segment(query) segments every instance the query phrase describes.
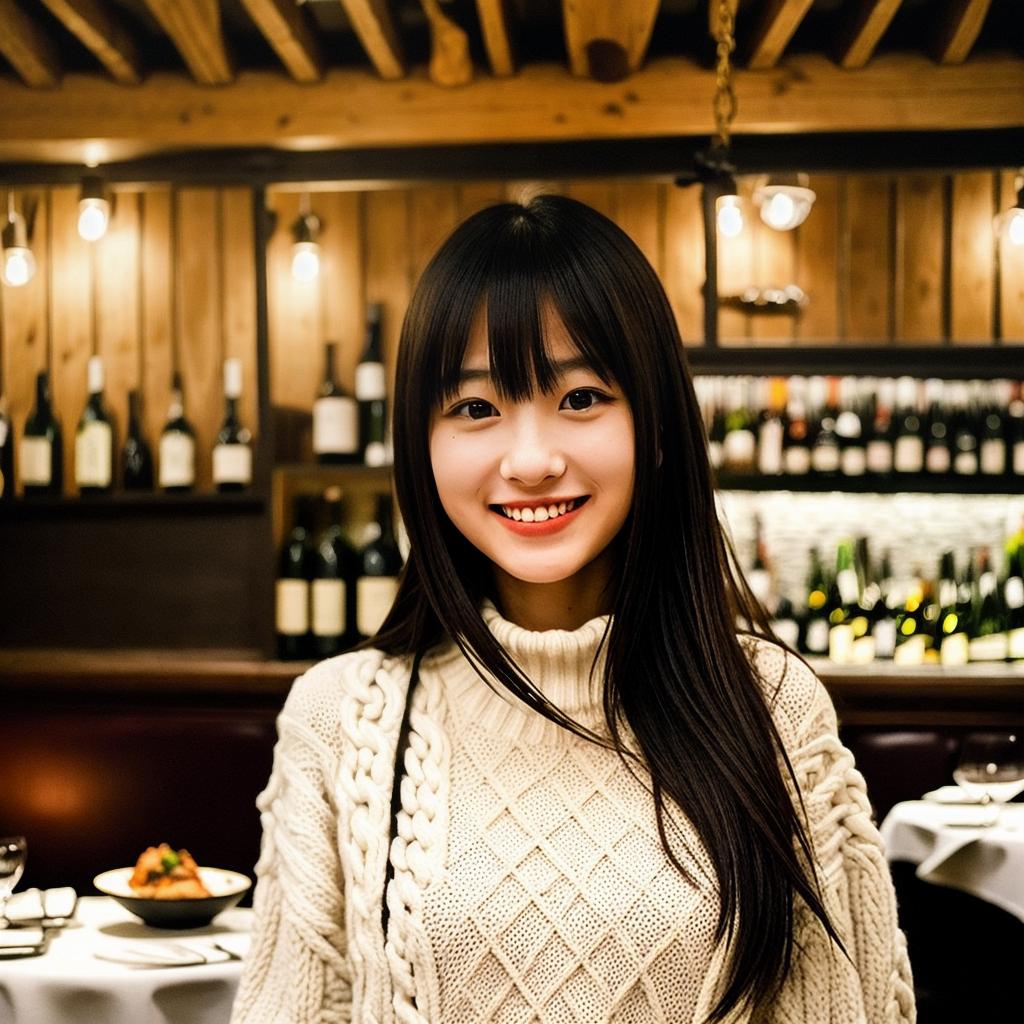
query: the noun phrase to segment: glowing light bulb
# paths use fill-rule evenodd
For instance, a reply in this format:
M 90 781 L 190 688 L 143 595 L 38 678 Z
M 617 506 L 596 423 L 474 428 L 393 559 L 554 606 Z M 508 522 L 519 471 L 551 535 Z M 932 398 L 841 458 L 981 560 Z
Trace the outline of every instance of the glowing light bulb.
M 762 221 L 775 230 L 792 230 L 804 222 L 809 214 L 817 195 L 808 185 L 807 175 L 802 174 L 761 178 L 755 187 L 753 195 L 754 202 L 759 208 Z
M 28 283 L 35 274 L 36 266 L 35 259 L 31 251 L 24 247 L 12 247 L 4 250 L 3 278 L 5 283 L 13 287 L 21 287 Z
M 731 238 L 738 236 L 743 228 L 743 215 L 739 197 L 735 195 L 723 195 L 716 200 L 716 213 L 717 225 L 719 233 L 726 237 Z
M 84 240 L 92 242 L 97 241 L 105 235 L 109 221 L 109 203 L 106 199 L 94 197 L 87 197 L 80 200 L 79 205 L 78 232 Z
M 1014 246 L 1024 246 L 1024 209 L 1011 210 L 1006 229 L 1009 240 Z
M 309 282 L 314 280 L 319 276 L 320 264 L 319 245 L 311 241 L 300 241 L 293 244 L 292 273 L 294 279 L 301 282 Z

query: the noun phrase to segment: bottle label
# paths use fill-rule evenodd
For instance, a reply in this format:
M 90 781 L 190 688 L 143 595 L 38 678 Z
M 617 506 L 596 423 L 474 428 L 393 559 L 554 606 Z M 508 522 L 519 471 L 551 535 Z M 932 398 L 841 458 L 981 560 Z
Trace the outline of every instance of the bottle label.
M 307 581 L 295 579 L 277 579 L 276 584 L 276 630 L 279 635 L 302 636 L 309 631 L 309 585 Z
M 869 664 L 876 660 L 876 639 L 872 634 L 868 633 L 854 639 L 851 654 L 851 663 L 860 665 Z
M 1008 635 L 1008 657 L 1014 661 L 1024 660 L 1024 627 L 1020 627 L 1010 631 Z
M 849 624 L 844 623 L 832 627 L 829 632 L 828 651 L 830 660 L 837 664 L 851 664 L 853 655 L 853 644 L 854 640 L 853 631 Z
M 865 448 L 858 446 L 843 449 L 841 453 L 840 465 L 842 473 L 848 476 L 860 476 L 865 474 L 867 467 Z
M 980 462 L 981 472 L 985 474 L 1000 475 L 1004 473 L 1006 466 L 1006 445 L 1001 439 L 987 439 L 982 442 L 980 450 Z
M 767 475 L 774 475 L 782 473 L 782 454 L 783 428 L 781 422 L 775 418 L 765 422 L 761 430 L 758 447 L 758 468 L 761 473 Z
M 172 487 L 193 486 L 195 477 L 194 439 L 189 435 L 179 431 L 170 431 L 161 436 L 159 452 L 159 486 L 164 487 Z
M 949 579 L 942 579 L 939 584 L 939 605 L 942 610 L 950 607 L 956 603 L 958 595 L 956 581 Z
M 1004 594 L 1006 603 L 1009 609 L 1016 609 L 1024 606 L 1024 580 L 1019 576 L 1011 576 L 1006 580 Z
M 343 580 L 327 579 L 317 579 L 312 582 L 311 598 L 312 602 L 312 631 L 316 636 L 329 637 L 337 637 L 344 634 L 346 617 L 345 586 Z
M 838 471 L 840 464 L 840 453 L 837 446 L 829 444 L 815 446 L 812 451 L 811 458 L 812 467 L 816 472 L 831 473 Z
M 745 429 L 730 431 L 725 437 L 723 454 L 726 466 L 737 471 L 749 471 L 753 466 L 755 461 L 756 447 L 756 439 L 753 432 Z
M 940 660 L 943 665 L 959 666 L 969 663 L 969 643 L 967 635 L 961 631 L 942 638 L 940 653 Z
M 219 444 L 214 447 L 213 454 L 213 479 L 215 484 L 229 483 L 249 485 L 252 478 L 252 449 L 246 444 Z
M 976 453 L 972 451 L 970 452 L 958 452 L 953 461 L 953 468 L 955 473 L 966 475 L 976 475 L 978 471 L 978 458 Z
M 1008 638 L 1004 631 L 970 639 L 969 644 L 969 661 L 978 662 L 1004 661 L 1006 659 L 1008 646 L 1007 642 Z
M 372 401 L 386 398 L 386 378 L 384 364 L 369 362 L 357 364 L 355 375 L 355 396 L 360 401 Z
M 51 482 L 51 442 L 46 437 L 22 437 L 19 452 L 19 459 L 22 482 L 26 485 L 35 486 L 48 486 Z
M 874 630 L 876 657 L 888 659 L 893 657 L 895 649 L 896 635 L 896 627 L 895 620 L 891 618 L 880 619 L 875 625 Z
M 720 468 L 722 464 L 723 448 L 721 442 L 715 441 L 709 441 L 708 446 L 708 453 L 711 466 L 716 469 Z
M 109 424 L 92 420 L 77 432 L 75 446 L 75 466 L 76 482 L 79 487 L 110 487 L 112 480 L 112 431 Z
M 925 637 L 919 634 L 910 637 L 896 647 L 893 654 L 893 660 L 895 664 L 906 665 L 923 665 L 925 658 Z
M 781 641 L 793 650 L 797 649 L 799 633 L 799 627 L 796 621 L 790 618 L 784 619 L 775 619 L 771 621 L 772 630 Z
M 811 469 L 810 450 L 803 445 L 794 445 L 785 449 L 784 458 L 785 470 L 787 474 L 796 475 L 807 475 Z
M 358 579 L 356 596 L 357 600 L 357 628 L 363 636 L 372 636 L 376 634 L 391 608 L 397 593 L 398 582 L 396 577 L 371 576 L 363 576 Z
M 886 440 L 875 440 L 868 443 L 867 450 L 867 469 L 872 473 L 884 474 L 892 471 L 893 465 L 893 445 Z
M 894 466 L 897 472 L 917 473 L 922 471 L 924 455 L 923 442 L 920 437 L 910 436 L 901 436 L 896 441 L 894 453 Z
M 808 651 L 813 654 L 824 654 L 829 648 L 829 626 L 827 620 L 818 618 L 808 624 L 805 640 Z
M 354 454 L 358 452 L 358 405 L 355 400 L 349 397 L 327 397 L 315 400 L 313 408 L 313 451 L 317 454 Z
M 1020 441 L 1015 444 L 1013 448 L 1013 473 L 1020 475 L 1024 475 L 1024 441 Z
M 859 589 L 855 569 L 848 568 L 838 572 L 836 581 L 841 600 L 844 605 L 852 605 L 857 602 L 859 594 Z
M 372 467 L 387 465 L 387 449 L 384 443 L 377 441 L 367 444 L 364 454 L 364 461 L 366 465 Z
M 938 474 L 949 473 L 951 466 L 951 460 L 949 450 L 945 447 L 940 445 L 931 447 L 927 450 L 926 459 L 926 468 L 928 472 Z

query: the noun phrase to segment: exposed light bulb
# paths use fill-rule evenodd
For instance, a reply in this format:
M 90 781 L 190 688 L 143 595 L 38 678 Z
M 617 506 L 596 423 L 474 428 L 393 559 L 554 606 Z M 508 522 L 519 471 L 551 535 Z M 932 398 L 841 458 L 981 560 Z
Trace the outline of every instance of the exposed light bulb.
M 808 179 L 805 173 L 795 175 L 775 176 L 760 179 L 754 189 L 753 200 L 759 208 L 762 221 L 775 230 L 791 230 L 804 222 L 809 214 L 816 197 L 814 191 L 808 187 Z
M 997 215 L 994 221 L 994 225 L 997 236 L 1004 234 L 1009 242 L 1015 246 L 1024 246 L 1024 172 L 1016 178 L 1017 193 L 1013 206 Z
M 1011 243 L 1017 246 L 1024 246 L 1024 210 L 1017 209 L 1011 212 L 1007 229 L 1009 239 Z
M 718 232 L 725 237 L 732 238 L 737 236 L 741 233 L 744 224 L 742 210 L 739 197 L 733 194 L 719 196 L 716 202 L 716 215 Z
M 6 284 L 13 287 L 21 287 L 28 283 L 35 274 L 36 262 L 30 249 L 22 247 L 4 248 L 3 279 Z
M 78 232 L 85 241 L 95 242 L 105 235 L 109 221 L 109 203 L 106 199 L 95 197 L 87 197 L 80 200 L 79 205 Z
M 309 282 L 314 280 L 318 277 L 320 268 L 320 246 L 314 241 L 298 241 L 293 246 L 292 269 L 293 278 L 300 282 Z

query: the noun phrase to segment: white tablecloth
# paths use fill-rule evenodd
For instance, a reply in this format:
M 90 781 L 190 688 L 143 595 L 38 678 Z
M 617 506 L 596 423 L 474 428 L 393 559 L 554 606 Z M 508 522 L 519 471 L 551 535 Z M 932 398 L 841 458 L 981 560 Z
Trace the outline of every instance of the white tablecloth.
M 0 1021 L 4 1024 L 181 1024 L 227 1024 L 243 964 L 236 960 L 191 966 L 162 967 L 132 966 L 97 959 L 94 953 L 179 940 L 200 950 L 222 939 L 233 948 L 241 943 L 251 926 L 252 910 L 237 908 L 223 912 L 208 927 L 181 931 L 149 928 L 108 897 L 81 898 L 74 921 L 52 937 L 46 954 L 32 958 L 0 960 Z
M 894 806 L 881 825 L 888 860 L 908 861 L 918 865 L 916 873 L 922 880 L 963 890 L 1000 907 L 1024 922 L 1024 804 L 1007 804 L 1000 809 L 996 824 L 985 827 L 972 827 L 951 823 L 990 809 L 936 803 L 928 801 L 907 801 Z

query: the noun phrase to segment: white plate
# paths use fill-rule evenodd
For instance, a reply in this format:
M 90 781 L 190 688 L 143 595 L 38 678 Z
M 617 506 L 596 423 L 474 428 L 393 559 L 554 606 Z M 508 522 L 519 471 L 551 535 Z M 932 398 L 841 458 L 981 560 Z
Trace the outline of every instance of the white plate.
M 246 875 L 227 870 L 200 866 L 197 872 L 212 897 L 230 896 L 250 888 L 251 882 Z M 143 897 L 130 887 L 129 881 L 134 871 L 133 867 L 110 869 L 96 876 L 93 881 L 97 889 L 110 896 L 138 899 Z
M 145 967 L 171 967 L 190 966 L 226 962 L 233 959 L 228 953 L 208 945 L 195 942 L 183 943 L 147 942 L 141 941 L 131 946 L 109 946 L 94 952 L 94 957 L 105 961 L 127 965 Z

